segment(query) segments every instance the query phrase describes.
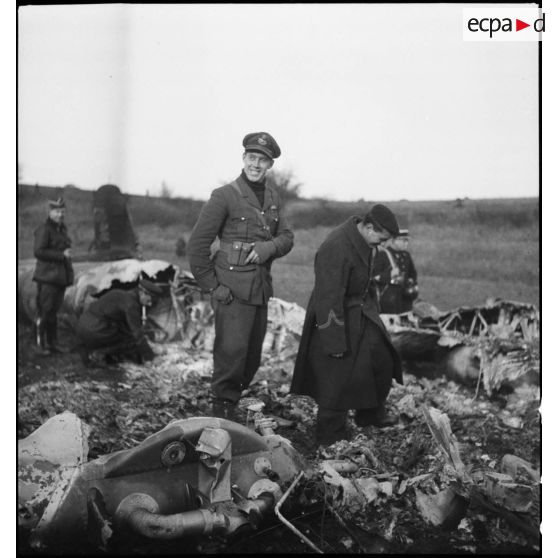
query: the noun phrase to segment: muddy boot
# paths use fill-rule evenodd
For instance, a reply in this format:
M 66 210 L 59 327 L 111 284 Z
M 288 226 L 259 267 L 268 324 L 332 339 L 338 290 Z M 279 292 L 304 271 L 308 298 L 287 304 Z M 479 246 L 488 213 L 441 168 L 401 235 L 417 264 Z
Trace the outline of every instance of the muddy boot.
M 212 415 L 217 418 L 223 418 L 228 420 L 237 421 L 236 410 L 236 405 L 230 401 L 224 399 L 218 398 L 214 400 L 212 408 Z
M 61 354 L 64 352 L 58 347 L 57 340 L 57 322 L 56 317 L 55 319 L 45 323 L 45 334 L 47 347 L 51 354 Z
M 104 356 L 104 363 L 108 365 L 115 365 L 119 364 L 121 360 L 119 354 L 107 353 Z
M 387 412 L 384 403 L 373 409 L 356 411 L 355 422 L 357 426 L 361 427 L 374 426 L 378 428 L 382 428 L 396 425 L 399 421 L 399 416 Z
M 91 368 L 93 365 L 92 359 L 91 361 L 89 350 L 83 344 L 79 344 L 75 346 L 74 351 L 78 353 L 80 357 L 82 364 L 87 368 Z
M 51 354 L 46 342 L 46 335 L 45 322 L 39 316 L 35 322 L 36 343 L 37 351 L 38 356 L 50 356 Z

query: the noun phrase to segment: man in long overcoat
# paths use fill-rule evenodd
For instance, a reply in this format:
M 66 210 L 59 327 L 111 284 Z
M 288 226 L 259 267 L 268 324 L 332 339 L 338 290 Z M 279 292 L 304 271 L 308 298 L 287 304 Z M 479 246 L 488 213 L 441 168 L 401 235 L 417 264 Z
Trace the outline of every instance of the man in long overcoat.
M 317 251 L 315 258 L 315 284 L 308 306 L 291 386 L 291 393 L 312 396 L 318 404 L 316 435 L 318 443 L 327 445 L 347 437 L 346 422 L 348 409 L 356 409 L 355 421 L 358 426 L 388 426 L 397 422 L 397 418 L 386 413 L 384 404 L 394 379 L 402 383 L 401 363 L 380 317 L 374 277 L 374 264 L 379 244 L 398 233 L 398 224 L 392 212 L 385 205 L 377 204 L 363 217 L 352 217 L 331 232 Z
M 190 237 L 187 250 L 192 273 L 204 291 L 210 293 L 215 314 L 215 339 L 213 353 L 214 367 L 212 381 L 214 415 L 234 419 L 236 406 L 243 389 L 247 388 L 259 368 L 262 348 L 267 326 L 267 303 L 272 294 L 271 263 L 292 249 L 294 236 L 285 219 L 282 203 L 277 191 L 266 182 L 266 175 L 281 152 L 276 140 L 268 133 L 258 132 L 246 135 L 244 139 L 243 170 L 236 180 L 213 191 L 209 200 L 204 206 Z M 210 247 L 218 236 L 219 248 L 212 258 Z
M 72 260 L 71 242 L 64 222 L 65 212 L 65 203 L 62 197 L 48 202 L 48 217 L 45 223 L 39 226 L 34 233 L 34 254 L 37 260 L 33 278 L 37 285 L 37 308 L 38 314 L 36 322 L 38 343 L 42 354 L 48 355 L 62 352 L 57 344 L 57 315 L 62 305 L 66 288 L 74 282 L 74 275 Z

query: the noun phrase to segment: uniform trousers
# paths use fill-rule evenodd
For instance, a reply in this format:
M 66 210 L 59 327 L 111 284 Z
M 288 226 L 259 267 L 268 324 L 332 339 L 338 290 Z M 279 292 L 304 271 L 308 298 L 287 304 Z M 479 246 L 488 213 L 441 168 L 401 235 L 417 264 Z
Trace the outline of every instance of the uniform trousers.
M 213 302 L 215 317 L 215 338 L 213 352 L 214 369 L 211 386 L 214 396 L 219 399 L 223 399 L 236 404 L 240 398 L 243 389 L 247 388 L 260 366 L 262 349 L 267 327 L 267 317 L 268 309 L 267 305 L 249 305 L 234 299 L 230 304 L 224 304 L 217 301 Z
M 65 291 L 66 287 L 49 283 L 37 282 L 37 296 L 36 300 L 38 313 L 38 329 L 37 333 L 43 348 L 55 346 L 57 341 L 57 314 L 63 303 Z

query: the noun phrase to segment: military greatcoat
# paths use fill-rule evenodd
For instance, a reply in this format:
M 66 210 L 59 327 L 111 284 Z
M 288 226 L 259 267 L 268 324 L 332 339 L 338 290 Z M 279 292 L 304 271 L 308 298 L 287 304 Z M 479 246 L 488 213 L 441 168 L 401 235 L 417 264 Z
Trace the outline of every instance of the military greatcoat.
M 291 388 L 292 393 L 312 396 L 322 407 L 339 410 L 375 408 L 383 404 L 393 379 L 402 384 L 401 363 L 379 314 L 377 297 L 373 277 L 373 267 L 376 248 L 371 249 L 357 229 L 358 217 L 352 217 L 332 231 L 320 247 L 315 258 L 315 284 L 308 306 L 299 350 L 296 361 Z M 343 358 L 333 358 L 331 354 L 341 354 Z
M 63 223 L 57 223 L 48 217 L 46 222 L 38 227 L 34 233 L 34 254 L 37 259 L 33 279 L 37 284 L 37 306 L 38 314 L 36 323 L 38 335 L 42 348 L 48 348 L 55 349 L 57 342 L 57 314 L 63 303 L 65 288 L 74 282 L 74 273 L 71 260 L 64 256 L 64 251 L 71 247 L 71 241 L 68 235 L 66 227 Z
M 46 283 L 64 288 L 72 284 L 74 280 L 74 274 L 71 261 L 64 257 L 64 251 L 71 246 L 71 241 L 68 235 L 66 227 L 63 223 L 59 224 L 48 218 L 45 223 L 36 229 L 34 235 L 34 254 L 37 259 L 33 280 L 37 282 Z

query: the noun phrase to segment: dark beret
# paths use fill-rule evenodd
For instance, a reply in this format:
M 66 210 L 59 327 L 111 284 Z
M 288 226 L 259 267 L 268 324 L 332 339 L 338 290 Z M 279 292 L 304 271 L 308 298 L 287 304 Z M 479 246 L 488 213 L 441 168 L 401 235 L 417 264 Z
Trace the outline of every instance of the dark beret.
M 260 152 L 273 159 L 277 158 L 281 155 L 281 151 L 275 139 L 269 134 L 265 132 L 258 132 L 256 133 L 251 133 L 246 135 L 243 140 L 243 145 L 246 151 L 255 151 Z
M 399 228 L 396 217 L 389 208 L 382 204 L 374 204 L 366 216 L 365 221 L 372 222 L 382 227 L 394 236 L 399 235 Z
M 56 209 L 65 208 L 65 201 L 61 197 L 56 200 L 49 200 L 48 202 L 48 206 L 49 210 L 52 209 Z
M 165 290 L 164 286 L 156 283 L 152 281 L 145 279 L 139 279 L 139 287 L 145 291 L 149 294 L 153 296 L 160 296 L 164 294 Z

